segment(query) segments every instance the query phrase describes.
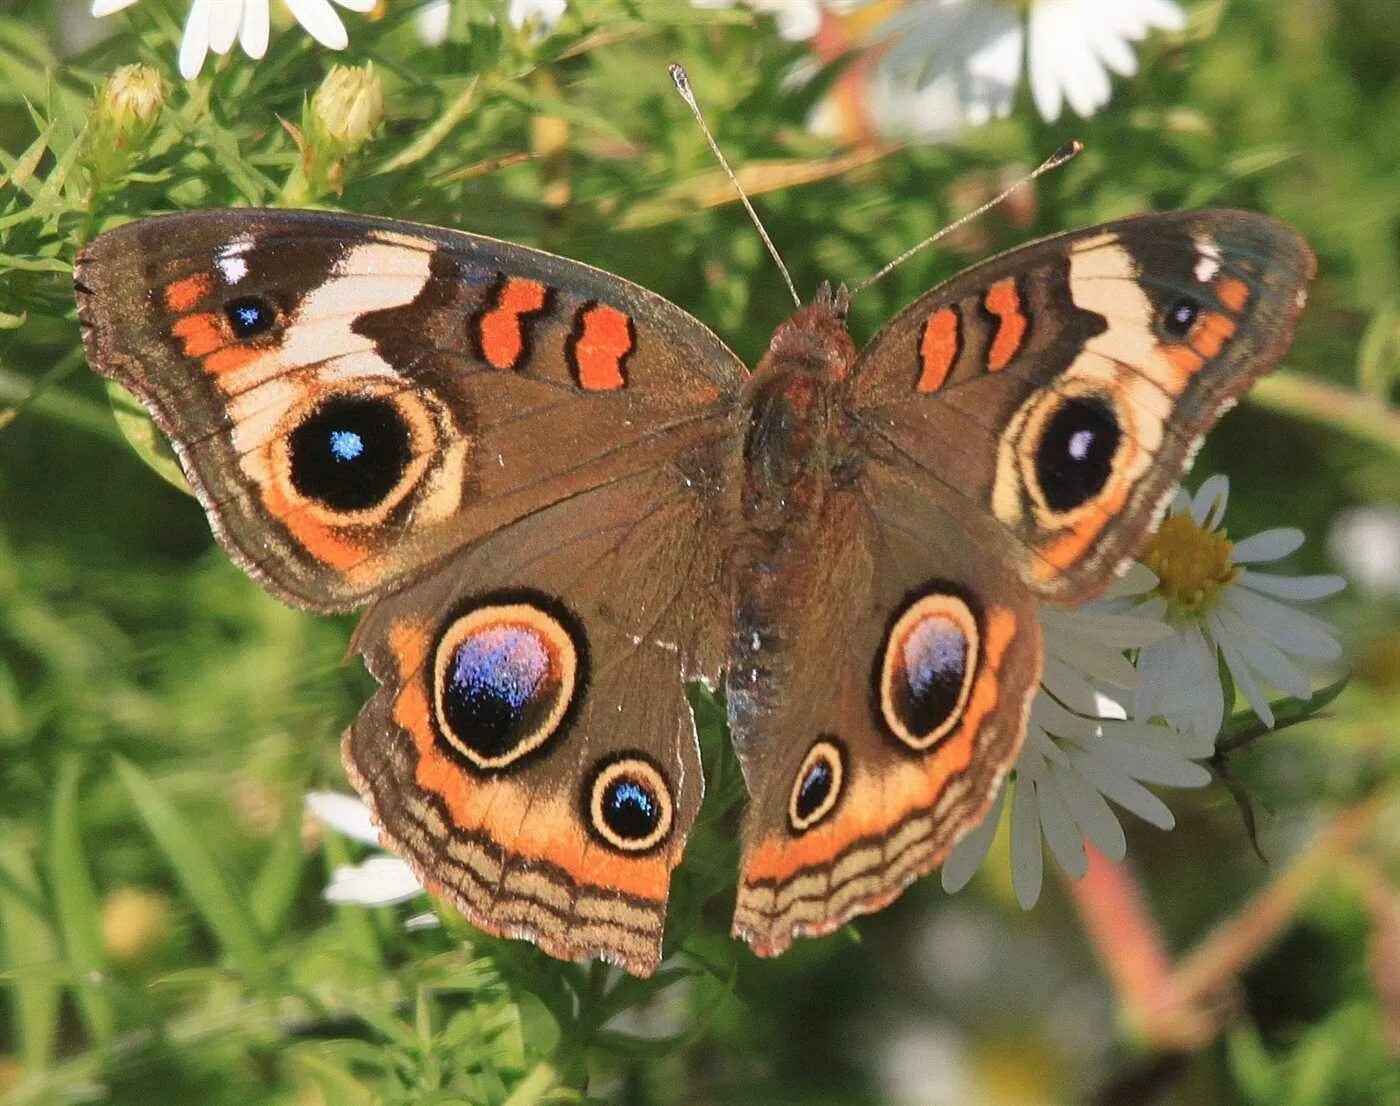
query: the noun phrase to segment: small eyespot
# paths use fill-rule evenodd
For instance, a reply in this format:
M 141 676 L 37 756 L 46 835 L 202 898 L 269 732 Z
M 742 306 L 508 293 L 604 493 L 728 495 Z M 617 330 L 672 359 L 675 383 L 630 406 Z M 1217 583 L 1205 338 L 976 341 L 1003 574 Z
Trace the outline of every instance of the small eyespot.
M 639 753 L 623 753 L 606 759 L 597 765 L 585 787 L 583 798 L 587 823 L 594 835 L 604 843 L 622 852 L 635 854 L 648 851 L 658 846 L 669 836 L 673 822 L 673 797 L 662 772 L 650 759 Z
M 581 628 L 566 624 L 564 612 L 545 609 L 551 605 L 544 597 L 506 596 L 485 600 L 454 619 L 440 636 L 435 652 L 433 675 L 433 709 L 441 739 L 477 769 L 490 771 L 505 768 L 560 733 L 582 693 L 585 651 Z
M 392 401 L 386 398 L 342 397 L 324 402 L 299 423 L 289 436 L 291 482 L 299 494 L 338 512 L 362 511 L 379 505 L 398 486 L 413 456 L 410 429 Z
M 1034 454 L 1035 479 L 1041 496 L 1052 511 L 1064 512 L 1078 507 L 1099 494 L 1109 479 L 1122 434 L 1112 408 L 1097 398 L 1069 398 L 1060 403 L 1046 421 Z
M 844 780 L 844 759 L 842 749 L 835 739 L 829 735 L 822 735 L 809 750 L 795 777 L 789 803 L 789 826 L 796 833 L 802 833 L 824 820 L 835 807 L 843 792 Z
M 876 704 L 885 729 L 906 747 L 921 752 L 927 751 L 953 731 L 959 723 L 977 671 L 981 636 L 978 620 L 969 604 L 948 585 L 932 584 L 899 611 L 888 632 L 876 663 Z
M 257 337 L 270 331 L 276 323 L 277 313 L 275 306 L 265 298 L 257 296 L 246 296 L 228 302 L 225 306 L 225 313 L 235 337 L 241 340 Z
M 1167 308 L 1163 316 L 1161 325 L 1168 336 L 1179 340 L 1189 334 L 1200 313 L 1200 304 L 1191 297 L 1179 297 Z

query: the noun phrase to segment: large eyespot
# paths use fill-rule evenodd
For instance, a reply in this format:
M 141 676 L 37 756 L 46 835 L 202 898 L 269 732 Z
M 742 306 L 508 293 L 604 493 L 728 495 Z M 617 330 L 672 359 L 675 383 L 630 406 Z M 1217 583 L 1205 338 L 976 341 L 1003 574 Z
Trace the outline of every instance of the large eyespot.
M 1194 299 L 1188 296 L 1178 298 L 1168 306 L 1161 319 L 1162 330 L 1172 339 L 1179 340 L 1189 334 L 1200 313 L 1200 304 Z
M 400 484 L 413 456 L 411 430 L 395 403 L 388 398 L 348 397 L 334 398 L 318 406 L 289 435 L 290 479 L 299 495 L 339 512 L 361 511 L 380 505 Z
M 1045 419 L 1040 437 L 1034 448 L 1034 467 L 1037 489 L 1046 505 L 1053 511 L 1064 512 L 1080 506 L 1097 495 L 1107 483 L 1122 434 L 1113 410 L 1101 400 L 1094 398 L 1067 398 Z
M 490 771 L 504 768 L 545 744 L 564 729 L 581 699 L 586 673 L 586 645 L 581 628 L 566 611 L 542 595 L 500 595 L 456 617 L 441 635 L 435 651 L 433 674 L 433 704 L 437 729 L 443 740 L 477 769 Z
M 595 836 L 608 845 L 620 851 L 634 854 L 648 851 L 658 846 L 669 836 L 673 823 L 673 796 L 662 772 L 649 757 L 636 751 L 611 756 L 596 765 L 585 785 L 583 794 L 585 821 Z
M 824 820 L 836 806 L 844 788 L 844 755 L 841 746 L 831 735 L 822 735 L 810 748 L 794 779 L 788 810 L 790 829 L 796 833 L 802 833 Z
M 252 338 L 266 333 L 272 329 L 277 319 L 277 308 L 266 298 L 258 296 L 245 296 L 226 303 L 224 310 L 234 336 L 241 340 Z
M 940 584 L 931 586 L 901 610 L 891 625 L 876 664 L 876 697 L 879 716 L 888 732 L 907 747 L 923 753 L 955 729 L 960 719 L 974 680 L 979 654 L 980 632 L 977 618 L 965 600 Z

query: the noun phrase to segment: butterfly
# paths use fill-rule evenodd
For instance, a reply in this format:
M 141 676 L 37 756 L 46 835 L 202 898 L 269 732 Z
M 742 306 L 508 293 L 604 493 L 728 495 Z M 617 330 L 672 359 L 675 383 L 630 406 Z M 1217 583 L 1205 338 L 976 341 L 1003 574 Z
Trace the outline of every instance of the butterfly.
M 243 568 L 283 601 L 322 613 L 369 606 L 352 642 L 381 686 L 343 736 L 344 766 L 394 852 L 483 931 L 528 939 L 556 958 L 602 957 L 642 976 L 659 964 L 669 882 L 701 805 L 703 774 L 686 681 L 720 686 L 748 792 L 732 931 L 765 957 L 889 903 L 982 820 L 1018 754 L 1043 663 L 1037 603 L 1078 604 L 1102 592 L 1138 551 L 1210 424 L 1287 349 L 1315 262 L 1302 238 L 1276 221 L 1236 210 L 1150 214 L 1047 238 L 979 264 L 913 301 L 859 351 L 846 327 L 847 292 L 826 285 L 780 326 L 753 372 L 700 321 L 646 289 L 578 262 L 483 236 L 379 218 L 289 210 L 224 210 L 151 217 L 103 234 L 83 249 L 74 271 L 79 320 L 92 368 L 135 393 L 170 439 L 219 540 Z

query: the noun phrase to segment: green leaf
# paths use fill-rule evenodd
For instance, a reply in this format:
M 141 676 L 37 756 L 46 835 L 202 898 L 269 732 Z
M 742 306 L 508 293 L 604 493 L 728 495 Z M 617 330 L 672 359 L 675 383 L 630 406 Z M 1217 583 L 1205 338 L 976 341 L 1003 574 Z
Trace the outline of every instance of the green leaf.
M 1226 1036 L 1226 1057 L 1230 1072 L 1238 1087 L 1247 1097 L 1250 1103 L 1260 1106 L 1273 1106 L 1279 1101 L 1280 1075 L 1253 1025 L 1245 1023 L 1237 1027 Z
M 61 761 L 51 809 L 47 863 L 60 930 L 74 981 L 79 1011 L 89 1035 L 97 1044 L 109 1043 L 117 1025 L 113 1007 L 103 985 L 107 967 L 99 927 L 100 910 L 79 830 L 84 811 L 78 797 L 82 763 L 73 755 Z
M 1388 403 L 1391 389 L 1400 378 L 1400 299 L 1392 298 L 1373 315 L 1362 336 L 1357 355 L 1357 381 L 1360 389 L 1371 394 L 1382 403 Z
M 125 759 L 116 758 L 117 773 L 147 829 L 172 868 L 201 917 L 217 937 L 223 949 L 246 979 L 260 987 L 271 982 L 270 968 L 249 909 L 228 882 L 196 831 L 143 772 Z
M 46 1069 L 52 1061 L 57 1037 L 60 1002 L 58 942 L 46 913 L 29 849 L 10 826 L 0 829 L 0 873 L 7 877 L 0 882 L 0 928 L 3 932 L 6 972 L 13 997 L 13 1016 L 19 1056 L 30 1074 Z
M 49 139 L 54 126 L 51 122 L 40 133 L 31 145 L 17 158 L 12 161 L 7 153 L 0 152 L 0 156 L 6 164 L 7 173 L 5 177 L 0 179 L 0 189 L 8 184 L 33 196 L 37 193 L 38 187 L 33 181 L 33 175 L 48 148 Z
M 168 441 L 155 425 L 149 414 L 133 394 L 114 381 L 105 381 L 114 420 L 122 434 L 140 458 L 160 476 L 173 486 L 188 494 L 192 492 L 174 452 Z
M 305 861 L 301 840 L 303 816 L 303 797 L 300 787 L 290 789 L 271 848 L 258 875 L 250 897 L 252 912 L 262 934 L 270 939 L 281 932 L 300 883 Z

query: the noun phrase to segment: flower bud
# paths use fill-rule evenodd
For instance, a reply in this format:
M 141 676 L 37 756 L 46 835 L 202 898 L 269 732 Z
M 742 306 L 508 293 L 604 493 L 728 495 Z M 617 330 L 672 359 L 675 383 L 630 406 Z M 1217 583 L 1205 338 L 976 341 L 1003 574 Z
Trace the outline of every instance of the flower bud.
M 336 151 L 342 155 L 357 150 L 368 141 L 384 116 L 383 85 L 370 62 L 363 67 L 335 65 L 319 87 L 312 100 L 312 116 L 318 133 L 340 149 Z
M 160 74 L 150 66 L 131 64 L 117 69 L 99 91 L 97 107 L 98 125 L 109 131 L 114 147 L 125 148 L 135 145 L 145 138 L 158 116 L 163 103 L 164 91 Z

